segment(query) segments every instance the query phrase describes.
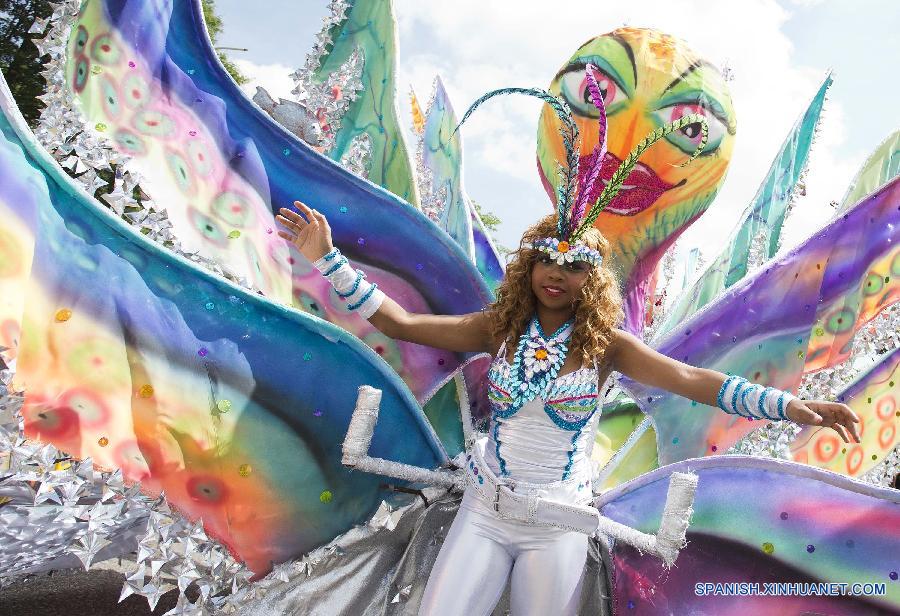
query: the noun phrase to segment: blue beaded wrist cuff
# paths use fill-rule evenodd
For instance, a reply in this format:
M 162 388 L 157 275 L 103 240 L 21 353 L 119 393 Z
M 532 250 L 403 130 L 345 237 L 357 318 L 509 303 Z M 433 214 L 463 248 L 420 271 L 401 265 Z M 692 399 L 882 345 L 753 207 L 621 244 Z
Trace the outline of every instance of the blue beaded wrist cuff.
M 727 378 L 723 383 L 719 391 L 717 398 L 717 406 L 725 412 L 729 412 L 729 410 L 724 407 L 723 399 L 725 392 L 733 380 L 739 378 L 739 377 L 732 375 Z
M 340 298 L 345 299 L 351 296 L 358 290 L 360 283 L 366 276 L 361 270 L 357 270 L 357 276 L 355 281 L 351 289 L 346 293 L 342 293 L 335 291 Z
M 746 397 L 751 391 L 754 385 L 750 384 L 745 388 L 744 388 L 740 396 L 740 405 L 747 413 L 746 417 L 752 419 L 756 418 L 753 414 L 751 410 L 748 406 L 746 402 Z
M 377 287 L 377 283 L 373 283 L 369 289 L 363 296 L 360 300 L 352 304 L 347 306 L 347 309 L 351 311 L 355 310 L 361 307 L 371 296 Z
M 790 420 L 785 414 L 785 408 L 789 400 L 795 397 L 791 394 L 773 387 L 765 387 L 760 384 L 753 383 L 742 377 L 733 374 L 723 382 L 717 397 L 717 406 L 725 412 L 752 419 L 779 420 Z M 726 396 L 727 391 L 734 386 L 729 400 Z M 777 400 L 771 399 L 772 392 L 779 394 Z
M 746 379 L 740 378 L 732 394 L 731 401 L 731 406 L 730 410 L 726 410 L 726 412 L 743 416 L 740 412 L 737 406 L 737 398 L 742 388 L 749 383 Z
M 777 408 L 777 412 L 779 417 L 783 420 L 788 420 L 788 418 L 784 412 L 784 391 L 778 398 Z
M 757 409 L 761 418 L 772 419 L 777 419 L 770 416 L 766 411 L 765 401 L 770 392 L 775 389 L 771 387 L 766 387 L 763 391 L 760 397 L 758 402 Z
M 343 266 L 343 265 L 348 263 L 347 259 L 342 256 L 342 257 L 325 272 L 322 274 L 326 278 L 335 272 Z

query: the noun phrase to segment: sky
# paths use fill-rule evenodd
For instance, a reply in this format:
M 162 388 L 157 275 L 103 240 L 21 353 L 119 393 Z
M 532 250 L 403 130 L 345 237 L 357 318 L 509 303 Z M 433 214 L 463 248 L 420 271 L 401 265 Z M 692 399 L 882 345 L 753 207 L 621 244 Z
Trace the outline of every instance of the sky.
M 870 152 L 900 125 L 900 85 L 891 67 L 900 57 L 900 3 L 892 0 L 631 0 L 614 4 L 591 0 L 394 0 L 399 40 L 397 87 L 401 118 L 409 128 L 408 92 L 412 86 L 423 105 L 429 98 L 434 77 L 439 73 L 459 116 L 480 94 L 504 86 L 546 87 L 560 66 L 584 41 L 623 25 L 653 27 L 683 39 L 713 64 L 729 66 L 735 78 L 729 82 L 739 128 L 727 179 L 707 213 L 681 236 L 678 251 L 698 247 L 708 262 L 722 247 L 739 216 L 755 194 L 779 148 L 830 69 L 835 77 L 810 159 L 806 196 L 800 199 L 784 226 L 782 250 L 788 250 L 825 224 L 833 211 L 828 202 L 841 200 L 853 176 Z M 504 246 L 516 246 L 523 230 L 553 207 L 538 179 L 535 162 L 536 127 L 541 103 L 521 97 L 502 97 L 484 106 L 463 128 L 464 180 L 469 196 L 503 220 L 497 237 Z M 249 52 L 229 52 L 251 82 L 246 88 L 251 94 L 259 84 L 276 94 L 290 99 L 291 71 L 302 65 L 329 7 L 326 0 L 267 0 L 264 6 L 239 0 L 217 0 L 216 7 L 225 24 L 220 44 L 249 48 Z M 414 152 L 410 129 L 407 143 Z

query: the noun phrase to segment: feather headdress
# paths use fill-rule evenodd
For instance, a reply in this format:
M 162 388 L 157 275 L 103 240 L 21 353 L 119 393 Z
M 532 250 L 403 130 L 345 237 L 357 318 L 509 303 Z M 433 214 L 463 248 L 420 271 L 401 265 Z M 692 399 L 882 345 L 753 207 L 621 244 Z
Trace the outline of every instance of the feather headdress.
M 556 161 L 560 180 L 556 193 L 557 237 L 540 239 L 527 246 L 549 254 L 559 264 L 575 261 L 587 261 L 599 266 L 603 257 L 578 239 L 593 225 L 601 211 L 613 200 L 643 153 L 657 141 L 671 133 L 693 124 L 699 124 L 701 128 L 701 139 L 696 149 L 682 166 L 687 165 L 701 153 L 708 141 L 708 123 L 701 114 L 689 114 L 655 130 L 644 138 L 624 159 L 593 203 L 589 202 L 596 193 L 595 187 L 600 178 L 600 172 L 607 148 L 607 122 L 605 106 L 594 72 L 594 67 L 588 63 L 586 67 L 586 79 L 591 101 L 599 112 L 599 141 L 581 165 L 579 154 L 580 150 L 579 131 L 569 106 L 564 100 L 545 90 L 530 88 L 505 88 L 488 92 L 473 103 L 465 113 L 454 131 L 455 133 L 480 105 L 495 96 L 509 94 L 523 94 L 541 99 L 555 112 L 562 124 L 560 131 L 565 154 L 565 161 Z

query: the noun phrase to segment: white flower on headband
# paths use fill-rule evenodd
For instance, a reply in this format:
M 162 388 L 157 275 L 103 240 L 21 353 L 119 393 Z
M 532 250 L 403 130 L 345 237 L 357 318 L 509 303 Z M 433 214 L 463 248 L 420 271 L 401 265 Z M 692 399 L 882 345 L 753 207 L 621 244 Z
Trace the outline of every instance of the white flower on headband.
M 589 247 L 580 241 L 570 242 L 553 238 L 542 238 L 530 243 L 523 244 L 524 247 L 534 249 L 549 255 L 559 266 L 577 261 L 584 261 L 596 266 L 601 266 L 603 258 L 599 252 Z

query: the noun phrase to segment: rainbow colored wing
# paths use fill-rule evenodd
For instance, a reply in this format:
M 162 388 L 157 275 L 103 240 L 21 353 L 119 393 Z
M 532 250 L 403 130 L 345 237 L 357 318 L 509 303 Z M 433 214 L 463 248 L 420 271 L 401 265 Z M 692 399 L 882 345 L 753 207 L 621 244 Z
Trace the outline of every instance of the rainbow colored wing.
M 880 144 L 866 160 L 850 184 L 836 215 L 841 215 L 866 196 L 870 194 L 900 174 L 900 131 L 895 131 Z
M 0 79 L 0 210 L 4 238 L 17 231 L 19 244 L 3 243 L 3 263 L 19 264 L 3 281 L 23 300 L 15 386 L 27 390 L 23 412 L 27 433 L 79 458 L 91 457 L 101 468 L 121 468 L 128 481 L 138 481 L 151 493 L 165 492 L 171 504 L 192 519 L 202 518 L 208 531 L 256 571 L 306 552 L 369 518 L 384 497 L 378 476 L 352 472 L 340 465 L 341 446 L 360 385 L 367 384 L 383 389 L 382 416 L 372 447 L 373 454 L 430 468 L 447 460 L 441 446 L 410 391 L 379 356 L 341 328 L 270 301 L 213 275 L 145 238 L 78 188 L 35 142 L 16 109 L 5 83 Z
M 753 276 L 744 279 L 653 345 L 660 352 L 681 361 L 743 376 L 753 381 L 787 390 L 796 389 L 815 341 L 810 338 L 837 304 L 855 306 L 864 295 L 869 274 L 874 264 L 894 261 L 900 257 L 900 249 L 896 242 L 896 229 L 900 227 L 900 180 L 895 180 L 788 253 L 770 262 Z M 661 464 L 722 452 L 757 425 L 753 422 L 623 378 L 619 382 L 652 418 L 656 429 Z M 894 276 L 886 285 L 896 288 L 900 280 Z
M 818 307 L 817 318 L 810 331 L 810 343 L 804 368 L 804 373 L 813 373 L 836 365 L 849 359 L 851 354 L 851 345 L 854 335 L 882 312 L 887 307 L 900 300 L 900 249 L 886 250 L 883 255 L 872 262 L 859 287 Z M 846 215 L 842 215 L 838 220 L 843 220 Z
M 492 297 L 470 259 L 427 218 L 399 198 L 343 170 L 290 135 L 248 101 L 219 65 L 205 33 L 200 5 L 192 0 L 106 2 L 95 0 L 85 4 L 70 43 L 69 82 L 93 128 L 113 140 L 118 150 L 132 157 L 130 164 L 146 178 L 141 186 L 166 207 L 176 235 L 187 248 L 195 248 L 242 275 L 271 298 L 295 306 L 334 323 L 357 336 L 387 360 L 423 404 L 468 358 L 460 355 L 388 339 L 367 322 L 350 313 L 319 274 L 275 235 L 274 212 L 298 199 L 323 212 L 330 220 L 336 245 L 378 285 L 411 311 L 456 314 L 480 310 Z
M 362 55 L 360 80 L 364 88 L 340 120 L 340 126 L 334 136 L 334 147 L 327 153 L 335 162 L 342 159 L 358 139 L 368 140 L 371 150 L 367 177 L 372 182 L 388 190 L 410 204 L 418 207 L 419 201 L 404 136 L 400 126 L 395 94 L 396 49 L 397 41 L 392 2 L 349 2 L 350 8 L 345 18 L 334 24 L 326 24 L 317 44 L 318 66 L 314 68 L 312 79 L 314 83 L 323 83 L 356 52 Z
M 603 495 L 597 505 L 604 515 L 650 534 L 657 532 L 671 472 L 693 471 L 700 476 L 687 543 L 671 571 L 665 571 L 658 560 L 619 543 L 612 548 L 614 612 L 625 614 L 798 614 L 802 613 L 853 614 L 893 614 L 900 610 L 897 557 L 900 552 L 900 494 L 897 490 L 873 487 L 836 474 L 788 462 L 740 456 L 727 456 L 686 461 L 652 471 Z M 868 596 L 821 596 L 830 586 L 813 595 L 795 596 L 722 596 L 697 594 L 697 584 L 757 583 L 761 592 L 770 583 L 811 583 L 834 584 L 872 584 Z
M 465 192 L 462 173 L 462 150 L 461 135 L 452 131 L 457 125 L 457 118 L 440 77 L 436 77 L 433 94 L 426 115 L 422 117 L 418 160 L 420 181 L 427 183 L 419 188 L 423 193 L 422 198 L 432 202 L 441 209 L 440 220 L 443 227 L 472 258 L 485 281 L 491 289 L 496 289 L 503 277 L 505 267 L 477 210 Z M 414 111 L 417 107 L 417 101 L 413 95 Z
M 461 135 L 454 131 L 457 119 L 440 77 L 435 77 L 433 95 L 425 115 L 425 125 L 422 137 L 422 164 L 430 173 L 430 192 L 443 200 L 440 222 L 445 231 L 456 241 L 467 255 L 475 262 L 475 250 L 472 219 L 469 211 L 468 198 L 465 193 L 462 178 L 462 164 Z
M 489 287 L 495 291 L 504 277 L 505 271 L 505 265 L 485 225 L 474 206 L 470 203 L 470 211 L 472 222 L 475 251 L 476 266 Z

